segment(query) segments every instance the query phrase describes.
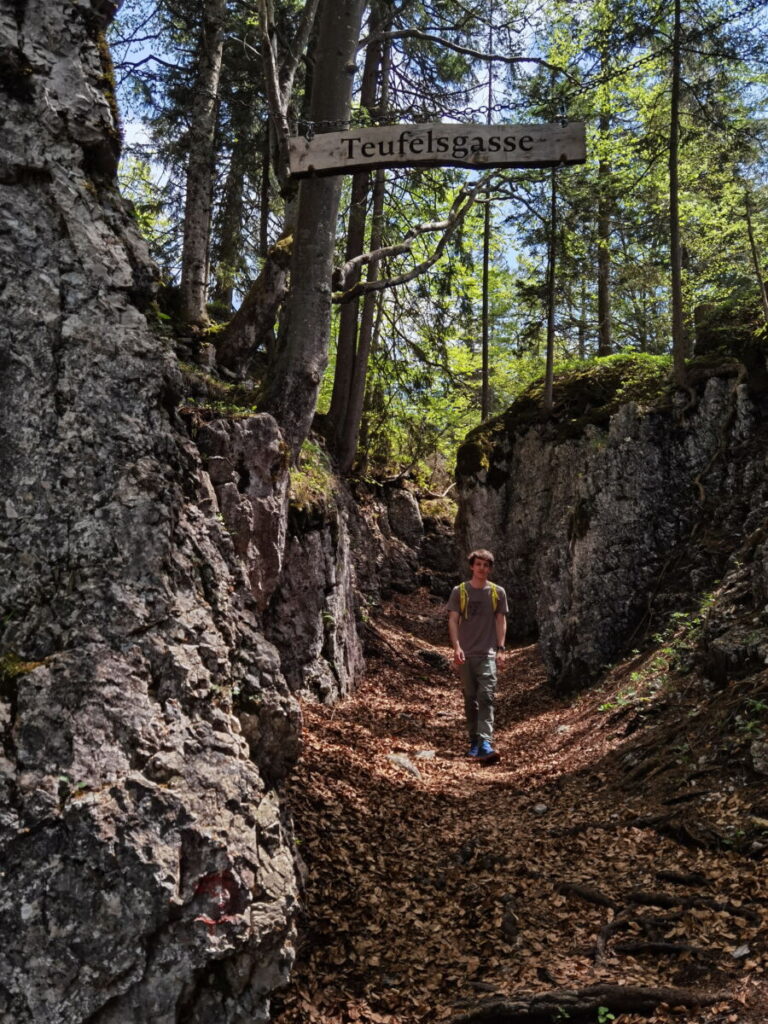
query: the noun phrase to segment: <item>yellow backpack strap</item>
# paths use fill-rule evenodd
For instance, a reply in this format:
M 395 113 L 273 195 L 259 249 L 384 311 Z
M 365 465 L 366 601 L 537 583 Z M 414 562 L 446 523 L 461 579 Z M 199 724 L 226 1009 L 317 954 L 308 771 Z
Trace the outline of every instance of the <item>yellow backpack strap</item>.
M 468 595 L 465 582 L 459 585 L 459 594 L 460 616 L 464 616 L 465 620 L 468 616 Z
M 468 607 L 469 603 L 466 583 L 462 582 L 459 586 L 459 593 L 460 615 L 466 619 L 468 616 Z M 495 613 L 497 609 L 499 600 L 497 587 L 494 583 L 489 582 L 491 597 L 492 611 Z

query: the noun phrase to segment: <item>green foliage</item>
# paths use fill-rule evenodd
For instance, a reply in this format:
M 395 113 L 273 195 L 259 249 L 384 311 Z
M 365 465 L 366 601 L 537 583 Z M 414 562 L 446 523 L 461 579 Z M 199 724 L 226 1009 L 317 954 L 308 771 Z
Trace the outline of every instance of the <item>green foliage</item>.
M 457 505 L 451 498 L 446 497 L 437 499 L 427 499 L 420 501 L 419 506 L 422 517 L 429 517 L 441 520 L 451 521 L 455 518 L 457 510 Z
M 302 447 L 296 467 L 290 473 L 290 502 L 293 507 L 303 511 L 326 508 L 332 501 L 336 487 L 336 480 L 331 462 L 325 449 L 315 440 L 309 438 Z
M 138 156 L 129 154 L 121 163 L 118 178 L 120 188 L 124 197 L 130 201 L 138 229 L 148 244 L 151 256 L 163 269 L 167 269 L 171 258 L 168 246 L 173 227 L 166 205 L 166 195 L 164 189 L 159 186 L 154 176 L 150 162 Z
M 548 422 L 555 428 L 555 436 L 563 439 L 582 435 L 588 424 L 604 426 L 621 405 L 631 401 L 650 406 L 666 401 L 671 390 L 669 357 L 634 353 L 621 353 L 588 361 L 572 360 L 556 365 L 554 377 L 554 405 L 551 417 L 543 409 L 544 381 L 540 378 L 523 388 L 506 413 L 471 431 L 459 452 L 459 472 L 463 475 L 471 475 L 489 466 L 489 453 L 502 435 L 511 436 L 536 424 Z
M 768 700 L 756 698 L 746 698 L 743 707 L 736 717 L 737 726 L 740 731 L 750 736 L 763 735 L 768 727 Z
M 671 613 L 667 625 L 652 636 L 654 647 L 642 658 L 639 668 L 630 674 L 630 685 L 617 692 L 611 699 L 599 705 L 599 711 L 608 712 L 627 707 L 639 708 L 652 704 L 655 699 L 670 690 L 675 674 L 689 670 L 691 657 L 700 643 L 703 629 L 710 609 L 715 601 L 715 593 L 709 592 L 702 596 L 696 609 Z M 633 652 L 637 658 L 640 652 Z
M 434 41 L 441 36 L 469 50 L 486 51 L 492 26 L 495 49 L 506 57 L 544 56 L 560 72 L 531 63 L 493 64 L 492 121 L 583 119 L 587 129 L 587 163 L 557 170 L 558 207 L 555 351 L 558 364 L 591 359 L 598 346 L 597 271 L 599 257 L 608 255 L 614 351 L 666 356 L 669 346 L 669 4 L 607 0 L 546 0 L 536 8 L 511 2 L 494 7 L 455 0 L 415 3 L 388 6 L 395 38 L 386 117 L 394 121 L 485 121 L 489 65 Z M 685 253 L 684 292 L 688 332 L 717 334 L 715 347 L 749 344 L 761 331 L 758 280 L 747 235 L 747 195 L 758 259 L 768 252 L 768 190 L 765 158 L 766 42 L 757 4 L 735 7 L 724 0 L 685 0 L 680 165 L 680 214 Z M 446 473 L 465 434 L 478 426 L 481 386 L 481 316 L 482 208 L 478 205 L 452 237 L 430 272 L 383 293 L 368 386 L 358 463 L 364 472 L 389 475 L 411 466 L 418 482 L 429 483 L 434 453 Z M 151 144 L 140 153 L 132 143 L 121 172 L 122 189 L 132 198 L 139 225 L 168 281 L 177 273 L 183 206 L 183 173 L 190 146 L 189 115 L 202 4 L 126 0 L 112 29 L 121 103 L 143 119 Z M 254 8 L 231 7 L 227 38 L 243 44 L 225 46 L 217 136 L 219 166 L 215 180 L 211 258 L 212 314 L 223 323 L 255 276 L 261 261 L 259 246 L 283 230 L 286 198 L 262 171 L 268 150 L 266 106 Z M 491 416 L 527 396 L 529 417 L 541 398 L 546 316 L 545 268 L 550 237 L 548 168 L 499 172 L 487 192 L 492 222 L 489 319 Z M 475 172 L 446 168 L 387 171 L 382 243 L 396 246 L 419 224 L 444 221 L 460 189 L 475 179 Z M 403 276 L 434 253 L 440 231 L 418 234 L 407 253 L 388 256 L 379 268 L 383 277 Z M 286 45 L 294 37 L 303 4 L 292 0 L 274 5 L 276 45 Z M 653 401 L 656 384 L 650 365 L 611 400 Z M 579 380 L 560 387 L 564 418 L 580 429 Z M 303 109 L 305 83 L 300 70 L 290 108 Z M 342 203 L 336 262 L 343 262 L 346 206 Z M 329 408 L 331 375 L 324 380 L 320 410 Z M 599 231 L 598 211 L 608 217 L 608 233 Z M 379 118 L 357 107 L 357 122 Z M 759 337 L 755 359 L 766 355 Z M 160 60 L 145 59 L 147 46 Z

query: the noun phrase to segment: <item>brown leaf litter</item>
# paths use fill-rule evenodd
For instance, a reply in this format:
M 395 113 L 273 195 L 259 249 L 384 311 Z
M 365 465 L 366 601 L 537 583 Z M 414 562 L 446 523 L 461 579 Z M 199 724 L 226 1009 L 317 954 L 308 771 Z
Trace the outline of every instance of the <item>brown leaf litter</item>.
M 353 696 L 331 707 L 304 701 L 304 753 L 283 794 L 294 817 L 298 850 L 307 869 L 299 944 L 291 985 L 273 1002 L 277 1024 L 415 1024 L 460 1019 L 469 1021 L 568 1020 L 714 1024 L 757 1024 L 768 1020 L 765 922 L 768 890 L 763 854 L 734 840 L 758 785 L 735 775 L 727 756 L 686 760 L 685 752 L 714 750 L 704 714 L 682 716 L 681 707 L 667 707 L 649 724 L 611 709 L 610 688 L 621 686 L 621 668 L 601 688 L 572 698 L 557 698 L 548 686 L 535 645 L 513 649 L 500 672 L 495 740 L 503 761 L 488 767 L 467 761 L 459 683 L 450 666 L 444 606 L 423 591 L 390 601 L 370 628 L 366 676 Z M 632 993 L 651 991 L 655 1005 L 632 1001 Z

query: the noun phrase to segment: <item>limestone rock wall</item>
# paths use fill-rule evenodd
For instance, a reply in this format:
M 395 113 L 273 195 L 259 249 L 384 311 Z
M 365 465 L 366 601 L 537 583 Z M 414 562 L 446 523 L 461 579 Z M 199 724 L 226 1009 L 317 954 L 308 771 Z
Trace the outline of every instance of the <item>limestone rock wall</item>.
M 438 596 L 447 596 L 459 579 L 457 550 L 453 527 L 442 520 L 431 516 L 422 517 L 419 504 L 413 493 L 403 487 L 385 486 L 373 490 L 358 483 L 353 496 L 355 513 L 350 522 L 352 531 L 354 556 L 359 589 L 367 601 L 374 604 L 397 593 L 409 593 L 422 585 Z
M 201 426 L 195 437 L 216 497 L 211 507 L 218 511 L 233 541 L 235 551 L 243 563 L 260 610 L 264 610 L 274 590 L 283 567 L 283 556 L 286 540 L 289 477 L 287 457 L 278 426 L 269 414 L 259 414 L 244 419 L 218 420 Z
M 331 702 L 349 693 L 364 667 L 360 637 L 357 581 L 351 549 L 350 520 L 356 513 L 340 484 L 334 501 L 310 511 L 292 508 L 289 515 L 284 571 L 265 617 L 266 633 L 281 653 L 283 671 L 292 691 L 311 694 L 325 702 Z
M 247 552 L 240 562 L 233 539 L 212 508 L 212 489 L 195 449 L 173 423 L 175 376 L 172 361 L 147 328 L 141 309 L 153 281 L 152 266 L 114 188 L 117 135 L 102 42 L 104 3 L 1 0 L 0 31 L 3 148 L 0 154 L 0 242 L 3 258 L 3 315 L 0 319 L 0 659 L 0 1020 L 22 1024 L 244 1023 L 267 1020 L 270 991 L 290 970 L 296 885 L 292 838 L 274 788 L 298 751 L 299 713 L 280 670 L 278 653 L 262 634 L 258 610 L 265 583 Z M 252 481 L 237 492 L 261 501 Z
M 639 634 L 651 605 L 685 603 L 715 580 L 749 528 L 750 516 L 760 518 L 766 496 L 763 432 L 765 411 L 731 365 L 701 381 L 692 395 L 679 392 L 676 405 L 654 409 L 631 403 L 622 406 L 604 423 L 567 431 L 555 421 L 511 428 L 512 419 L 499 421 L 490 435 L 476 434 L 459 454 L 459 542 L 464 549 L 482 545 L 494 551 L 497 560 L 495 578 L 511 592 L 510 636 L 521 638 L 538 635 L 550 678 L 564 691 L 589 684 Z

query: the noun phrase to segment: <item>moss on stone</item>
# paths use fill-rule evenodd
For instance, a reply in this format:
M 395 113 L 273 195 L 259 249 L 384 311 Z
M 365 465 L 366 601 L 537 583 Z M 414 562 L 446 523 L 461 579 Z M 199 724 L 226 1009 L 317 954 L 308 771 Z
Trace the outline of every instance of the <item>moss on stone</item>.
M 308 439 L 302 447 L 297 465 L 291 472 L 289 497 L 290 511 L 294 517 L 298 514 L 302 517 L 319 515 L 324 518 L 333 501 L 336 490 L 336 480 L 329 456 L 323 447 L 316 440 Z
M 182 374 L 184 386 L 184 403 L 198 406 L 199 410 L 208 410 L 223 418 L 240 418 L 255 415 L 256 393 L 253 387 L 247 384 L 233 384 L 223 381 L 194 363 L 179 362 L 179 368 Z
M 6 679 L 12 679 L 32 671 L 44 664 L 43 660 L 35 661 L 24 660 L 14 653 L 8 652 L 0 657 L 0 675 Z
M 459 447 L 457 454 L 457 472 L 460 476 L 465 477 L 476 475 L 489 467 L 489 459 L 488 442 L 494 434 L 487 430 L 481 433 L 473 432 L 469 439 Z M 486 424 L 486 428 L 490 425 Z
M 452 523 L 456 516 L 457 506 L 455 501 L 451 498 L 446 496 L 441 498 L 423 499 L 419 501 L 419 508 L 423 519 L 429 518 L 446 522 Z
M 555 444 L 582 436 L 589 425 L 606 428 L 612 415 L 630 401 L 651 409 L 670 409 L 676 386 L 672 380 L 671 357 L 634 353 L 622 353 L 569 366 L 555 374 L 553 384 L 553 409 L 549 415 L 544 409 L 544 379 L 538 379 L 528 386 L 505 412 L 470 432 L 457 454 L 457 476 L 467 478 L 486 471 L 488 485 L 499 488 L 507 478 L 506 471 L 496 468 L 515 438 L 533 427 L 540 427 L 548 440 Z M 687 386 L 694 391 L 702 389 L 711 377 L 733 378 L 744 372 L 745 366 L 733 353 L 715 352 L 694 358 L 687 363 Z
M 0 694 L 7 699 L 15 700 L 19 678 L 44 664 L 44 661 L 28 661 L 21 658 L 13 652 L 7 652 L 0 656 Z
M 511 439 L 534 426 L 543 426 L 554 443 L 581 436 L 588 425 L 607 426 L 610 417 L 623 405 L 630 402 L 659 407 L 669 404 L 674 388 L 671 378 L 671 362 L 668 356 L 623 353 L 588 361 L 555 373 L 553 384 L 553 410 L 548 414 L 544 409 L 544 380 L 540 379 L 529 385 L 505 413 L 474 429 L 459 450 L 457 461 L 457 472 L 460 477 L 473 476 L 484 470 L 489 471 L 489 483 L 497 487 L 503 480 L 491 479 L 495 458 Z
M 104 95 L 113 118 L 113 127 L 110 132 L 117 142 L 122 142 L 122 129 L 120 113 L 117 97 L 117 89 L 114 66 L 108 41 L 104 30 L 99 30 L 97 37 L 97 44 L 102 73 L 98 81 L 98 85 Z

